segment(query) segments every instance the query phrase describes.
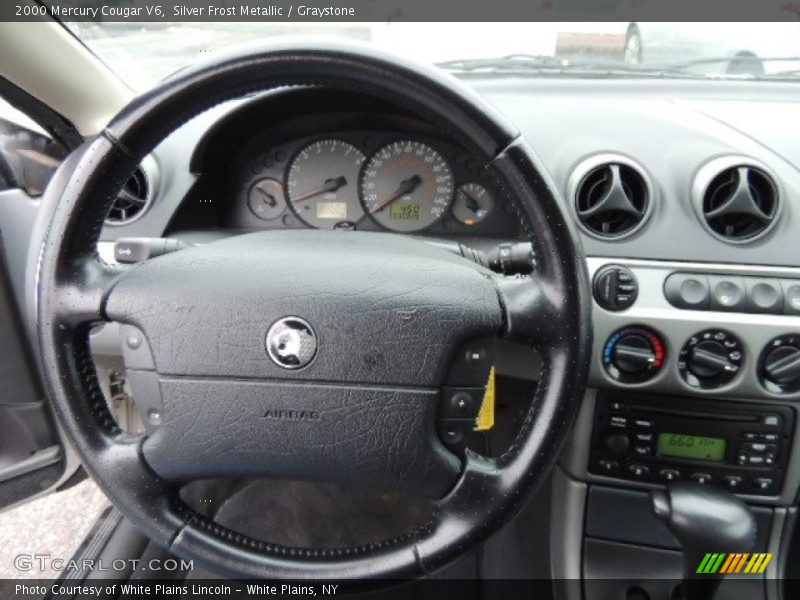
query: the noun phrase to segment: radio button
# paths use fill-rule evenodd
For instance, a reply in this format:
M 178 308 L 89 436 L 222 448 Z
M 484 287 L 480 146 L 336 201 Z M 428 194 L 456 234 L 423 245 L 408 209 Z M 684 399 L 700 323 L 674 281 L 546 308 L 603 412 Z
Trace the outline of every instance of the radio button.
M 707 473 L 693 473 L 690 477 L 692 481 L 694 481 L 700 484 L 708 484 L 712 482 L 712 476 Z
M 615 474 L 619 472 L 619 464 L 617 461 L 602 459 L 598 461 L 598 466 L 600 470 L 607 474 Z
M 765 464 L 766 460 L 764 456 L 758 455 L 750 455 L 746 457 L 745 465 L 754 466 L 760 466 Z
M 616 433 L 609 436 L 606 440 L 606 445 L 611 452 L 618 455 L 622 455 L 626 453 L 630 446 L 630 442 L 628 436 L 622 433 Z
M 652 447 L 648 445 L 638 445 L 633 448 L 635 454 L 642 456 L 646 456 L 652 454 Z
M 758 442 L 753 443 L 745 443 L 741 445 L 741 452 L 750 452 L 758 454 L 762 454 L 770 452 L 774 453 L 776 449 L 775 444 L 769 444 Z
M 636 440 L 640 442 L 652 442 L 654 437 L 653 432 L 637 432 L 635 435 Z
M 741 488 L 743 481 L 743 477 L 736 475 L 725 475 L 722 481 L 724 486 L 732 490 L 736 490 Z
M 612 401 L 609 405 L 611 410 L 616 412 L 620 412 L 625 410 L 627 409 L 627 405 L 625 403 L 616 401 Z
M 773 487 L 774 483 L 774 480 L 770 478 L 756 478 L 753 480 L 753 484 L 756 489 L 760 491 L 766 491 Z
M 645 428 L 652 428 L 653 426 L 653 422 L 649 420 L 636 420 L 635 423 L 636 427 Z
M 645 479 L 649 477 L 650 471 L 649 467 L 639 464 L 630 464 L 627 468 L 628 473 L 633 477 L 637 479 Z
M 681 475 L 680 471 L 673 469 L 663 469 L 658 473 L 662 479 L 666 481 L 674 481 L 680 479 Z
M 611 427 L 621 427 L 623 428 L 627 426 L 627 418 L 618 416 L 612 416 L 610 420 Z

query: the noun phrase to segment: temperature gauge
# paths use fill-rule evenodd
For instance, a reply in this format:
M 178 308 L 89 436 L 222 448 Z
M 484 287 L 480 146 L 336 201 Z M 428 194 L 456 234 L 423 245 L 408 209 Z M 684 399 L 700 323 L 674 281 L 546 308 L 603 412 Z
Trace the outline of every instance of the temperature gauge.
M 456 193 L 452 210 L 454 217 L 460 222 L 468 226 L 472 226 L 484 220 L 494 207 L 494 200 L 486 188 L 477 183 L 468 183 L 459 187 Z

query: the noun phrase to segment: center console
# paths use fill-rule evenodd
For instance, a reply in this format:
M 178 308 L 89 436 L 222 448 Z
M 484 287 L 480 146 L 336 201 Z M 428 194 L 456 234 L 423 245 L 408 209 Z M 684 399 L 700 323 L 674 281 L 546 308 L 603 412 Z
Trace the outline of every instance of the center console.
M 670 530 L 653 513 L 651 494 L 676 481 L 721 488 L 746 503 L 754 518 L 757 530 L 752 551 L 775 556 L 763 574 L 723 582 L 716 597 L 737 600 L 772 600 L 780 597 L 778 586 L 791 552 L 800 478 L 800 431 L 796 424 L 800 395 L 800 326 L 794 300 L 800 280 L 800 269 L 719 264 L 681 263 L 618 258 L 613 260 L 591 257 L 588 261 L 595 300 L 593 322 L 595 335 L 589 388 L 554 477 L 552 530 L 560 533 L 550 539 L 555 578 L 583 581 L 580 590 L 566 587 L 557 594 L 559 600 L 646 598 L 670 598 L 683 575 L 683 549 Z

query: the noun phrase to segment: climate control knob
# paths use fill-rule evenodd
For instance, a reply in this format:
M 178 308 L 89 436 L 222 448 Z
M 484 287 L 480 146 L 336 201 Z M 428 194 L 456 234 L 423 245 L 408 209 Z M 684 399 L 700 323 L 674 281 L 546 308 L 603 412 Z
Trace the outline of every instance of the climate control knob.
M 603 355 L 603 360 L 607 373 L 614 379 L 623 383 L 640 383 L 651 379 L 663 365 L 666 353 L 664 343 L 658 335 L 651 330 L 643 327 L 630 327 L 618 331 L 612 335 L 606 343 Z
M 724 385 L 732 380 L 739 371 L 744 359 L 744 355 L 741 343 L 733 334 L 723 330 L 705 330 L 691 337 L 683 347 L 679 355 L 678 370 L 684 380 L 693 387 L 701 389 L 713 389 Z
M 735 367 L 728 356 L 728 352 L 723 344 L 717 341 L 711 340 L 704 340 L 695 345 L 690 352 L 689 367 L 692 372 L 699 377 L 708 378 L 715 377 Z
M 764 385 L 768 390 L 777 393 L 791 393 L 800 390 L 800 334 L 780 336 L 771 341 L 763 351 L 760 361 L 759 374 Z

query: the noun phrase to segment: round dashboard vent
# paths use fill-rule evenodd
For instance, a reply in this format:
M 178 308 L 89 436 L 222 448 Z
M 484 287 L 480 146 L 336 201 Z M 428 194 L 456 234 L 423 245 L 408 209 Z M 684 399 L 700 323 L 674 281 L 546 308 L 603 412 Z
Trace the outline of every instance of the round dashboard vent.
M 155 162 L 151 157 L 147 157 L 133 173 L 121 190 L 111 208 L 106 218 L 106 223 L 110 225 L 125 225 L 134 221 L 143 215 L 149 207 L 154 194 L 156 173 L 155 168 Z
M 573 191 L 571 195 L 578 220 L 582 227 L 592 235 L 603 238 L 621 238 L 632 234 L 641 228 L 650 212 L 652 195 L 650 183 L 643 170 L 629 160 L 622 157 L 596 157 L 578 167 L 573 174 Z
M 763 169 L 747 164 L 739 164 L 724 168 L 711 178 L 703 188 L 701 200 L 701 216 L 709 230 L 726 241 L 737 243 L 751 241 L 763 235 L 775 224 L 779 208 L 779 195 L 778 188 L 773 178 Z
M 741 244 L 757 240 L 771 230 L 779 220 L 781 209 L 781 192 L 777 181 L 767 167 L 743 156 L 725 156 L 708 162 L 697 172 L 692 189 L 692 199 L 699 219 L 708 232 L 718 239 L 731 244 Z

